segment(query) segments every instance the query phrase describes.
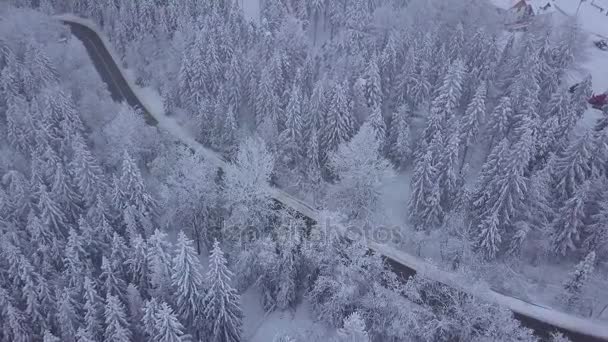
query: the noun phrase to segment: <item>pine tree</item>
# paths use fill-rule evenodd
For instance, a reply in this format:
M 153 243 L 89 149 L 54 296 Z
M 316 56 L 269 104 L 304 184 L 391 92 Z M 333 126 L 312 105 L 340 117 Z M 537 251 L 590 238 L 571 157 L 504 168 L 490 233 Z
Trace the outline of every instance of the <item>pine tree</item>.
M 595 252 L 592 251 L 586 255 L 585 259 L 576 265 L 575 270 L 571 273 L 570 278 L 564 283 L 563 287 L 565 291 L 564 299 L 567 305 L 572 308 L 574 306 L 581 300 L 580 296 L 583 289 L 594 270 L 594 266 L 596 257 Z
M 441 117 L 443 122 L 449 122 L 451 118 L 456 115 L 455 111 L 457 110 L 461 99 L 464 74 L 464 66 L 461 60 L 456 59 L 450 66 L 444 78 L 440 87 L 437 91 L 438 96 L 434 99 L 430 110 L 435 114 L 437 114 Z
M 84 308 L 84 327 L 88 336 L 95 341 L 100 341 L 103 335 L 102 326 L 103 300 L 99 295 L 95 287 L 95 283 L 88 277 L 84 277 L 83 291 L 84 303 L 83 310 Z
M 570 98 L 570 107 L 572 111 L 572 117 L 576 119 L 581 118 L 588 107 L 588 101 L 592 94 L 592 80 L 590 74 L 575 88 L 573 93 Z
M 171 276 L 177 312 L 187 327 L 193 327 L 196 317 L 200 312 L 200 299 L 203 293 L 202 288 L 203 278 L 199 268 L 201 268 L 197 254 L 193 246 L 193 242 L 186 236 L 184 232 L 179 232 L 177 241 Z
M 410 138 L 410 127 L 407 119 L 410 114 L 410 110 L 407 105 L 403 105 L 398 110 L 393 113 L 389 136 L 388 155 L 398 168 L 404 167 L 412 156 L 412 152 Z
M 103 192 L 104 182 L 103 177 L 103 173 L 96 158 L 92 155 L 85 141 L 81 135 L 77 134 L 71 138 L 73 154 L 73 158 L 69 165 L 70 171 L 75 182 L 80 196 L 84 202 L 86 208 L 91 207 L 97 196 Z
M 152 294 L 160 298 L 168 298 L 171 291 L 171 259 L 170 252 L 172 248 L 171 243 L 167 241 L 167 234 L 156 229 L 154 233 L 148 240 L 148 253 L 147 257 L 150 274 L 150 283 Z
M 479 232 L 478 239 L 477 243 L 479 247 L 483 252 L 488 259 L 494 259 L 499 251 L 501 246 L 502 239 L 499 225 L 500 223 L 496 211 L 489 213 L 487 217 L 482 220 L 478 228 Z
M 48 191 L 46 186 L 41 183 L 38 186 L 38 190 L 39 198 L 37 206 L 40 214 L 40 217 L 43 223 L 52 229 L 56 237 L 62 237 L 66 235 L 67 231 L 66 227 L 68 226 L 66 220 L 65 214 L 55 200 Z
M 490 150 L 494 147 L 495 142 L 499 142 L 500 141 L 507 136 L 509 129 L 510 122 L 513 114 L 512 109 L 511 99 L 507 96 L 501 98 L 498 105 L 494 109 L 490 115 L 488 120 L 487 131 L 486 135 L 490 137 Z
M 71 290 L 66 287 L 62 291 L 57 303 L 57 320 L 62 339 L 65 341 L 73 341 L 75 338 L 76 332 L 80 324 L 75 301 L 72 296 L 74 295 Z
M 87 274 L 90 268 L 87 261 L 88 255 L 84 248 L 84 242 L 76 230 L 72 228 L 69 232 L 68 239 L 65 249 L 64 260 L 64 273 L 68 280 L 68 285 L 74 288 L 82 288 L 84 279 L 83 277 Z
M 309 181 L 312 187 L 314 193 L 320 189 L 322 180 L 321 167 L 320 160 L 319 139 L 316 127 L 310 132 L 306 155 L 308 159 L 307 164 L 306 174 Z
M 143 326 L 143 330 L 149 339 L 153 339 L 158 333 L 156 322 L 158 317 L 158 313 L 160 306 L 156 298 L 152 298 L 146 301 L 144 305 L 143 312 L 144 313 L 142 319 Z
M 124 293 L 126 286 L 124 279 L 122 279 L 119 271 L 120 265 L 117 261 L 106 258 L 106 256 L 103 256 L 102 260 L 100 277 L 104 283 L 104 288 L 106 295 L 110 295 L 122 297 Z
M 592 138 L 591 134 L 587 133 L 574 141 L 557 159 L 553 165 L 553 176 L 558 198 L 565 201 L 573 196 L 575 189 L 591 176 L 593 170 L 590 164 L 593 149 L 592 144 Z
M 296 82 L 299 80 L 297 76 L 293 85 L 286 111 L 286 128 L 281 133 L 279 137 L 281 144 L 282 153 L 287 165 L 292 168 L 297 167 L 301 167 L 301 156 L 303 156 L 302 145 L 302 133 L 303 129 L 302 118 L 303 111 L 302 96 L 299 86 Z
M 123 209 L 130 205 L 135 206 L 139 213 L 145 217 L 151 217 L 155 214 L 156 204 L 151 195 L 146 191 L 143 179 L 140 172 L 139 168 L 126 150 L 123 155 L 123 159 L 121 172 L 120 183 L 123 195 Z
M 221 249 L 220 250 L 219 242 L 215 241 L 209 260 L 209 270 L 206 275 L 205 279 L 207 292 L 203 301 L 203 310 L 205 322 L 207 329 L 206 337 L 213 342 L 237 342 L 241 340 L 242 322 L 242 312 L 239 303 L 240 299 L 235 289 L 230 286 L 230 280 L 232 273 L 227 267 L 227 262 Z
M 598 211 L 591 216 L 591 222 L 584 227 L 585 238 L 582 245 L 585 252 L 596 251 L 600 259 L 603 254 L 608 252 L 608 200 L 603 193 L 598 202 Z M 600 188 L 602 192 L 605 191 L 605 186 Z
M 418 230 L 423 230 L 436 227 L 441 224 L 443 213 L 440 204 L 440 196 L 438 184 L 438 175 L 437 170 L 433 163 L 432 151 L 428 150 L 424 156 L 416 164 L 411 183 L 412 193 L 408 207 L 410 219 Z
M 131 334 L 126 317 L 124 305 L 117 296 L 112 295 L 108 293 L 106 300 L 106 302 L 104 314 L 106 327 L 105 330 L 105 342 L 127 342 L 131 341 Z
M 578 188 L 570 199 L 566 200 L 562 208 L 558 211 L 559 215 L 554 222 L 553 227 L 552 243 L 554 251 L 564 256 L 569 251 L 575 251 L 579 247 L 575 244 L 579 241 L 585 226 L 584 220 L 586 219 L 585 206 L 589 192 L 590 182 L 585 182 Z
M 157 333 L 154 339 L 155 342 L 176 342 L 187 341 L 186 337 L 184 336 L 182 324 L 178 320 L 176 315 L 167 303 L 163 302 L 160 306 L 156 314 L 156 329 Z
M 369 342 L 370 338 L 367 333 L 365 329 L 365 323 L 358 312 L 355 312 L 350 315 L 344 319 L 343 327 L 338 330 L 338 341 L 343 342 Z
M 148 246 L 145 240 L 140 235 L 129 241 L 129 251 L 125 263 L 130 281 L 137 286 L 143 294 L 148 295 L 150 270 L 148 262 L 149 258 Z
M 373 110 L 381 108 L 382 104 L 382 90 L 381 79 L 377 56 L 374 54 L 370 59 L 365 74 L 365 78 L 366 78 L 364 90 L 365 98 L 367 106 Z
M 373 107 L 370 115 L 368 121 L 373 129 L 375 133 L 376 138 L 379 143 L 381 147 L 384 147 L 386 142 L 386 124 L 382 115 L 381 107 L 378 106 Z
M 469 148 L 476 142 L 476 138 L 478 134 L 480 125 L 484 120 L 486 108 L 485 107 L 485 100 L 487 89 L 485 82 L 482 82 L 478 87 L 461 120 L 460 128 L 460 140 L 462 145 L 464 145 L 463 160 L 461 164 L 461 168 L 466 162 L 467 153 Z
M 350 104 L 347 95 L 347 84 L 344 82 L 333 87 L 331 101 L 322 126 L 321 127 L 321 155 L 326 157 L 329 152 L 334 150 L 342 143 L 349 140 L 353 133 L 354 127 Z
M 55 167 L 55 171 L 51 188 L 51 192 L 55 197 L 60 205 L 64 208 L 64 212 L 66 212 L 66 216 L 72 220 L 74 220 L 79 216 L 81 209 L 79 206 L 79 197 L 73 188 L 70 180 L 61 163 L 57 163 Z

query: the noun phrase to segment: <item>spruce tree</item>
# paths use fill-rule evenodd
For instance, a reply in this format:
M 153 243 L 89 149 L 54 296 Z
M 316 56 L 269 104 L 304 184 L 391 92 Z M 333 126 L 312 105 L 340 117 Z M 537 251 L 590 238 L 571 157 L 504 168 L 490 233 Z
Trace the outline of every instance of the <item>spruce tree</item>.
M 110 295 L 117 296 L 122 298 L 124 295 L 124 291 L 126 287 L 126 284 L 125 280 L 121 278 L 121 275 L 119 270 L 121 265 L 117 261 L 106 258 L 106 256 L 103 256 L 102 260 L 100 277 L 103 282 L 104 288 L 106 295 Z
M 564 256 L 567 252 L 577 250 L 577 245 L 583 232 L 585 225 L 586 214 L 585 209 L 587 198 L 589 194 L 590 182 L 585 182 L 578 188 L 570 199 L 566 200 L 563 206 L 558 211 L 558 216 L 553 225 L 552 243 L 554 251 Z
M 153 198 L 146 190 L 142 176 L 138 166 L 126 150 L 123 155 L 120 181 L 123 197 L 122 207 L 123 209 L 132 204 L 137 209 L 139 214 L 149 218 L 155 214 L 156 204 Z
M 591 163 L 593 147 L 592 144 L 592 135 L 588 133 L 572 142 L 564 152 L 560 154 L 553 165 L 553 173 L 554 185 L 557 195 L 560 200 L 566 200 L 570 198 L 574 195 L 575 189 L 591 176 L 593 171 Z
M 438 184 L 438 175 L 436 167 L 433 164 L 432 152 L 429 149 L 421 159 L 417 161 L 412 179 L 411 185 L 412 193 L 408 207 L 410 219 L 418 230 L 424 230 L 437 227 L 441 224 L 443 215 L 442 209 L 440 205 L 440 194 Z
M 230 286 L 230 280 L 232 273 L 227 266 L 227 262 L 217 240 L 215 241 L 209 260 L 209 269 L 206 275 L 205 280 L 207 292 L 203 301 L 203 311 L 207 333 L 205 335 L 209 341 L 216 342 L 237 342 L 241 340 L 243 314 L 240 307 L 240 299 L 237 291 Z
M 172 248 L 171 243 L 167 241 L 167 234 L 157 229 L 156 230 L 153 235 L 149 238 L 147 252 L 148 250 L 147 261 L 150 273 L 150 280 L 151 291 L 154 296 L 161 298 L 168 298 L 171 291 L 171 257 L 170 252 Z
M 336 149 L 338 145 L 350 139 L 353 133 L 354 127 L 350 104 L 347 96 L 348 84 L 344 82 L 333 87 L 331 101 L 323 123 L 321 127 L 321 155 L 326 157 L 328 153 Z
M 476 138 L 479 132 L 479 128 L 484 120 L 486 111 L 485 104 L 485 100 L 487 89 L 485 82 L 482 82 L 478 87 L 461 120 L 460 129 L 460 141 L 464 148 L 461 167 L 465 164 L 468 150 L 476 141 Z
M 69 341 L 73 341 L 75 338 L 76 332 L 80 324 L 80 317 L 77 312 L 76 302 L 73 298 L 73 291 L 67 287 L 62 290 L 57 303 L 57 311 L 56 316 L 62 340 Z
M 388 145 L 388 155 L 397 167 L 400 168 L 404 167 L 412 156 L 412 151 L 410 137 L 411 134 L 408 119 L 410 112 L 408 105 L 404 105 L 394 112 L 392 117 Z
M 373 129 L 375 134 L 376 139 L 379 143 L 381 147 L 384 147 L 386 142 L 386 124 L 384 120 L 380 106 L 376 106 L 372 108 L 370 116 L 368 117 L 368 121 Z
M 577 264 L 575 270 L 570 274 L 570 278 L 562 285 L 565 291 L 564 300 L 569 307 L 571 308 L 579 303 L 581 299 L 581 294 L 583 289 L 594 270 L 596 255 L 593 251 L 587 254 L 583 261 Z
M 378 65 L 378 60 L 376 55 L 374 54 L 370 60 L 368 64 L 367 69 L 365 73 L 365 78 L 366 78 L 364 90 L 366 103 L 368 107 L 372 109 L 372 110 L 381 108 L 382 104 L 382 88 L 380 72 Z
M 201 298 L 203 294 L 203 287 L 202 289 L 203 278 L 200 270 L 201 268 L 198 256 L 193 246 L 193 243 L 182 230 L 178 235 L 178 239 L 175 248 L 175 254 L 173 259 L 171 279 L 173 287 L 176 306 L 176 310 L 183 322 L 188 327 L 194 326 L 196 316 L 200 313 Z
M 154 339 L 155 342 L 178 342 L 187 341 L 186 337 L 183 332 L 184 328 L 171 308 L 167 303 L 163 302 L 160 306 L 156 314 L 156 329 L 157 333 Z
M 103 303 L 103 299 L 98 293 L 95 287 L 95 283 L 88 277 L 85 277 L 83 287 L 84 307 L 83 305 L 84 313 L 84 321 L 83 326 L 87 333 L 87 335 L 95 341 L 100 341 L 103 335 L 102 325 Z
M 125 309 L 124 305 L 117 296 L 112 295 L 108 292 L 104 311 L 105 325 L 106 325 L 104 342 L 127 342 L 131 341 L 131 332 L 126 317 Z
M 495 143 L 500 141 L 507 136 L 509 130 L 511 118 L 513 114 L 512 109 L 512 104 L 511 99 L 507 96 L 501 98 L 498 104 L 491 113 L 488 119 L 487 130 L 486 135 L 491 138 L 489 148 L 492 149 Z
M 104 183 L 102 170 L 98 162 L 89 149 L 83 137 L 79 134 L 75 134 L 71 139 L 72 144 L 73 156 L 72 160 L 69 165 L 70 171 L 77 187 L 79 195 L 87 208 L 91 206 L 100 192 L 103 192 Z

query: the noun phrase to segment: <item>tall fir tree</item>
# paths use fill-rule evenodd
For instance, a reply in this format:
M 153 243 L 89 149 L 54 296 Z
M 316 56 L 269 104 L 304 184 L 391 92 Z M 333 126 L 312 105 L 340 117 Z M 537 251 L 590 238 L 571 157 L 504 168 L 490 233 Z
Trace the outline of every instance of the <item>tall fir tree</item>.
M 565 291 L 564 298 L 563 298 L 567 305 L 571 308 L 579 303 L 581 299 L 581 294 L 584 287 L 585 286 L 594 270 L 596 255 L 593 251 L 586 255 L 586 257 L 581 262 L 577 264 L 575 270 L 570 274 L 570 278 L 564 283 L 563 287 Z
M 218 241 L 215 241 L 209 260 L 209 269 L 206 275 L 205 280 L 207 292 L 203 301 L 203 314 L 207 331 L 206 335 L 207 339 L 213 342 L 237 342 L 241 340 L 243 315 L 240 306 L 240 298 L 235 289 L 231 287 L 230 280 L 232 276 L 232 272 L 227 268 L 227 262 L 221 249 Z
M 201 273 L 201 267 L 198 256 L 193 246 L 193 241 L 188 238 L 184 232 L 180 232 L 176 243 L 171 276 L 176 306 L 176 310 L 183 322 L 187 327 L 194 328 L 195 319 L 201 312 L 201 299 L 203 295 L 203 277 Z
M 112 295 L 108 292 L 106 299 L 104 314 L 106 328 L 105 329 L 105 335 L 104 342 L 130 342 L 132 334 L 129 328 L 129 324 L 128 323 L 124 305 L 117 296 Z
M 585 207 L 589 192 L 590 182 L 586 182 L 577 188 L 573 196 L 564 202 L 564 205 L 560 208 L 558 216 L 553 225 L 552 244 L 554 252 L 564 255 L 569 252 L 577 250 L 579 241 L 584 229 L 586 216 Z

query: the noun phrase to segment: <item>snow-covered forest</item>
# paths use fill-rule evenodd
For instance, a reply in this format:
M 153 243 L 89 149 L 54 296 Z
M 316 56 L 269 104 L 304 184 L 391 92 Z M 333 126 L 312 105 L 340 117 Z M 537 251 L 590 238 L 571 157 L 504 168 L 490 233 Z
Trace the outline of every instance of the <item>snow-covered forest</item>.
M 585 35 L 573 21 L 565 24 L 539 17 L 523 32 L 506 32 L 500 12 L 486 0 L 260 0 L 258 18 L 244 15 L 242 0 L 8 0 L 0 9 L 0 341 L 156 342 L 197 341 L 234 342 L 247 340 L 241 295 L 254 288 L 264 312 L 293 311 L 306 302 L 313 318 L 330 328 L 330 335 L 311 336 L 294 331 L 276 335 L 273 341 L 538 341 L 532 330 L 521 326 L 509 310 L 417 276 L 404 282 L 360 241 L 347 241 L 272 201 L 266 190 L 268 182 L 333 215 L 367 236 L 391 236 L 381 242 L 428 259 L 440 267 L 477 281 L 508 283 L 511 272 L 548 269 L 557 271 L 542 282 L 559 281 L 551 296 L 551 306 L 584 317 L 597 317 L 608 287 L 608 123 L 604 118 L 583 129 L 593 80 L 589 75 L 573 88 L 567 76 L 580 62 Z M 167 116 L 174 118 L 203 144 L 223 155 L 232 164 L 221 172 L 157 127 L 149 126 L 138 110 L 114 102 L 83 47 L 51 14 L 72 13 L 95 22 L 107 36 L 137 85 L 157 91 Z M 554 341 L 567 340 L 555 333 Z

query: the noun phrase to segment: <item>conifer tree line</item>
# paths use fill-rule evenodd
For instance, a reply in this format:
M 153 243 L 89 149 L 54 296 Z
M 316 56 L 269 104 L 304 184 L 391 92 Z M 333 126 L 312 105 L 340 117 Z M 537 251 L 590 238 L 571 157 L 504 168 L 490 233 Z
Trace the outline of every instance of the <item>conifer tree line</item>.
M 564 304 L 575 307 L 595 265 L 608 259 L 605 125 L 579 135 L 574 129 L 584 114 L 592 83 L 588 77 L 571 94 L 561 78 L 574 63 L 578 31 L 539 22 L 524 34 L 504 36 L 485 1 L 402 1 L 396 0 L 314 1 L 263 0 L 258 24 L 245 19 L 239 1 L 147 0 L 142 1 L 10 0 L 15 5 L 50 13 L 73 12 L 92 19 L 102 27 L 140 83 L 160 90 L 167 114 L 184 115 L 196 130 L 196 139 L 225 155 L 235 164 L 220 175 L 197 157 L 161 139 L 162 146 L 152 151 L 131 146 L 109 156 L 99 151 L 100 138 L 113 139 L 109 132 L 99 132 L 85 112 L 87 98 L 67 84 L 65 70 L 58 70 L 44 42 L 34 39 L 0 41 L 0 108 L 3 146 L 10 150 L 8 164 L 1 166 L 0 207 L 0 288 L 1 318 L 0 341 L 132 341 L 243 340 L 239 293 L 253 285 L 261 294 L 261 304 L 266 311 L 292 309 L 305 300 L 311 303 L 315 316 L 339 329 L 339 341 L 398 340 L 536 340 L 507 311 L 417 278 L 402 285 L 377 256 L 369 256 L 362 245 L 332 241 L 329 247 L 306 243 L 305 224 L 290 210 L 274 210 L 264 187 L 269 181 L 298 192 L 320 206 L 333 206 L 357 224 L 373 222 L 381 204 L 381 186 L 398 175 L 411 174 L 411 199 L 403 211 L 414 230 L 449 232 L 455 215 L 463 216 L 474 252 L 490 261 L 513 256 L 532 259 L 549 255 L 581 261 L 564 285 Z M 255 240 L 242 240 L 246 227 L 257 227 Z M 209 252 L 209 265 L 202 265 L 198 255 Z M 423 292 L 437 297 L 446 304 L 441 308 Z M 280 341 L 297 340 L 287 335 L 275 338 Z M 166 231 L 180 232 L 175 241 Z
M 248 22 L 238 1 L 199 2 L 195 1 L 90 2 L 80 1 L 56 3 L 46 0 L 43 7 L 74 12 L 96 20 L 114 41 L 126 64 L 135 69 L 139 84 L 159 88 L 167 111 L 185 111 L 198 126 L 198 140 L 234 159 L 240 141 L 252 132 L 260 136 L 275 159 L 272 179 L 284 187 L 295 188 L 313 198 L 323 198 L 326 186 L 318 185 L 345 180 L 342 189 L 356 171 L 336 165 L 335 154 L 347 157 L 338 149 L 356 136 L 370 133 L 361 127 L 370 124 L 379 152 L 358 166 L 377 174 L 392 169 L 411 171 L 411 200 L 407 209 L 410 223 L 418 230 L 442 229 L 446 217 L 459 210 L 470 218 L 471 235 L 480 253 L 491 259 L 520 251 L 538 237 L 549 242 L 547 252 L 578 257 L 595 250 L 599 259 L 606 259 L 607 232 L 601 220 L 601 207 L 592 203 L 605 201 L 600 191 L 584 191 L 586 181 L 604 187 L 605 129 L 575 135 L 574 128 L 584 114 L 591 91 L 591 79 L 586 79 L 570 94 L 562 79 L 567 69 L 573 66 L 577 41 L 581 35 L 572 24 L 556 27 L 549 23 L 538 23 L 521 35 L 505 35 L 493 22 L 496 13 L 483 1 L 467 0 L 440 12 L 436 8 L 442 1 L 416 2 L 386 1 L 304 1 L 272 0 L 262 1 L 259 24 Z M 377 188 L 365 179 L 354 179 L 353 192 L 341 191 L 340 202 L 359 204 L 339 209 L 352 212 L 369 211 Z M 378 15 L 385 15 L 389 28 L 379 30 Z M 441 18 L 435 21 L 423 20 L 432 14 Z

